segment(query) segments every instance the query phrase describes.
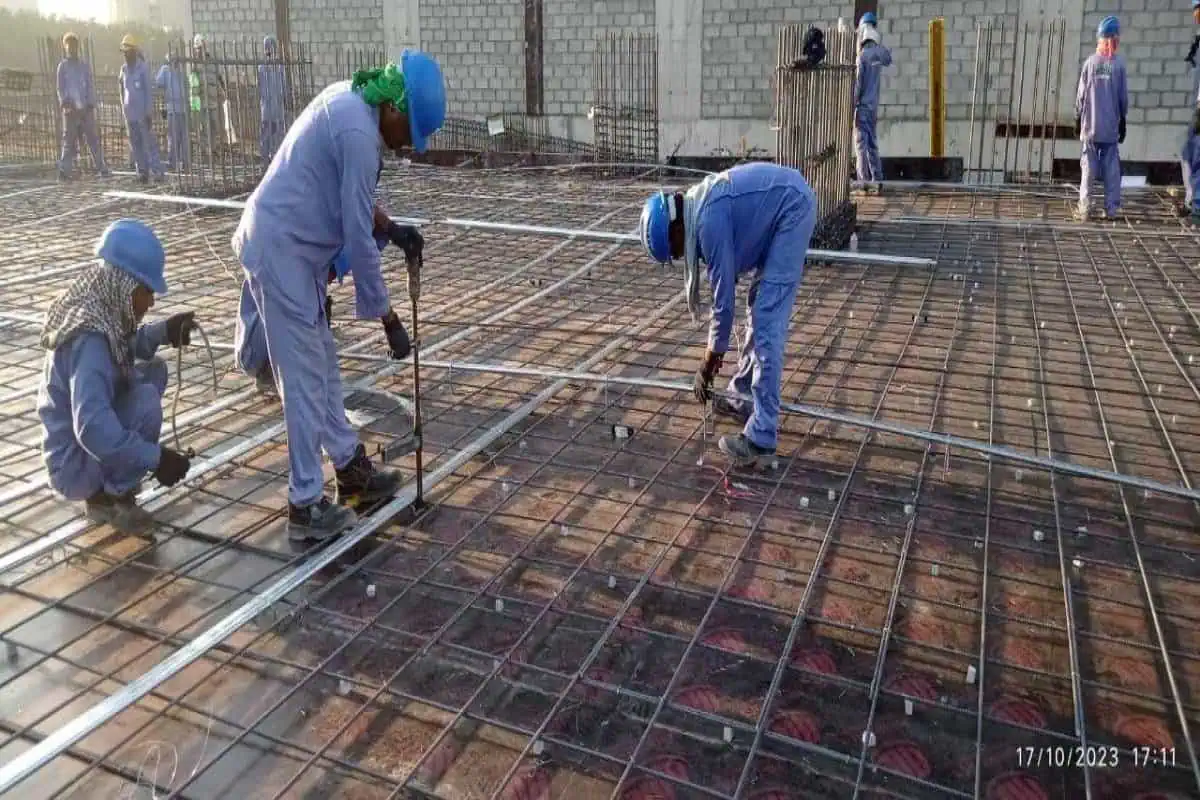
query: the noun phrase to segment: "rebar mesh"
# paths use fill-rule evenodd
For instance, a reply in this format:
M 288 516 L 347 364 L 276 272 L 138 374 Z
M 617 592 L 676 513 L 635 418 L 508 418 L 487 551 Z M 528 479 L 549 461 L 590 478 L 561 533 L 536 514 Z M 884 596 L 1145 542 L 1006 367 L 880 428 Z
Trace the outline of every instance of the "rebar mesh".
M 593 60 L 593 103 L 590 112 L 593 124 L 596 157 L 599 161 L 622 164 L 648 164 L 657 162 L 659 153 L 658 72 L 658 39 L 656 34 L 608 33 L 596 38 Z

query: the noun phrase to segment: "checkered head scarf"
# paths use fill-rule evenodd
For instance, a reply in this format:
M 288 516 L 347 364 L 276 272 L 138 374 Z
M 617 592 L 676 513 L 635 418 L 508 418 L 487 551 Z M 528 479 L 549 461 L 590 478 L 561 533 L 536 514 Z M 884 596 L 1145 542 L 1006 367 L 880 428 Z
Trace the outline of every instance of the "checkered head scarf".
M 63 292 L 55 298 L 47 312 L 39 344 L 45 349 L 53 351 L 72 340 L 76 335 L 86 332 L 99 333 L 107 339 L 112 356 L 121 374 L 126 375 L 132 370 L 133 356 L 129 340 L 136 333 L 137 323 L 133 308 L 132 295 L 139 283 L 132 275 L 101 260 L 89 267 Z

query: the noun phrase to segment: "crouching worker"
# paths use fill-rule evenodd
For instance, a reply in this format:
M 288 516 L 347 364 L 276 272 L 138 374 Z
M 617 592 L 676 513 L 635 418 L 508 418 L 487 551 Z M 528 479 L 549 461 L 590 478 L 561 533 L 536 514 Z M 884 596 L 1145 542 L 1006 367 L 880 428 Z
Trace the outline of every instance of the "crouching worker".
M 375 234 L 375 189 L 384 145 L 393 150 L 410 146 L 420 153 L 445 119 L 445 92 L 440 66 L 424 52 L 405 51 L 399 65 L 355 73 L 353 80 L 333 84 L 315 97 L 289 130 L 263 178 L 248 201 L 231 243 L 244 269 L 246 288 L 261 321 L 274 380 L 279 390 L 286 426 L 290 468 L 288 534 L 293 541 L 323 541 L 340 534 L 358 521 L 352 506 L 364 507 L 392 497 L 401 484 L 399 472 L 376 470 L 346 417 L 335 342 L 324 317 L 329 266 L 341 251 L 354 275 L 357 318 L 379 320 L 387 327 L 399 321 L 390 304 Z M 336 474 L 336 497 L 331 501 L 323 492 L 322 451 L 331 458 Z
M 154 303 L 155 295 L 165 293 L 164 250 L 156 234 L 142 222 L 126 218 L 112 223 L 101 236 L 95 252 L 98 258 L 49 307 L 40 341 L 47 353 L 38 399 L 38 413 L 44 429 L 43 456 L 50 487 L 68 500 L 84 501 L 88 518 L 128 534 L 146 534 L 153 523 L 151 515 L 135 503 L 142 479 L 151 474 L 164 486 L 173 486 L 185 478 L 191 465 L 187 456 L 158 443 L 163 420 L 162 399 L 169 379 L 166 363 L 154 355 L 165 343 L 176 347 L 189 344 L 194 312 L 187 312 L 144 326 L 139 323 Z
M 782 363 L 792 309 L 816 221 L 816 198 L 800 172 L 773 163 L 744 164 L 710 177 L 682 193 L 659 192 L 647 199 L 640 221 L 640 237 L 651 258 L 661 263 L 683 258 L 685 270 L 685 293 L 693 316 L 699 306 L 699 264 L 703 261 L 713 295 L 706 355 L 693 381 L 696 399 L 704 404 L 713 398 L 712 385 L 728 349 L 734 318 L 735 289 L 739 276 L 750 275 L 747 321 L 737 368 L 729 387 L 734 394 L 753 397 L 752 405 L 741 399 L 715 398 L 713 411 L 744 425 L 739 437 L 722 436 L 718 446 L 739 467 L 771 462 L 777 447 Z

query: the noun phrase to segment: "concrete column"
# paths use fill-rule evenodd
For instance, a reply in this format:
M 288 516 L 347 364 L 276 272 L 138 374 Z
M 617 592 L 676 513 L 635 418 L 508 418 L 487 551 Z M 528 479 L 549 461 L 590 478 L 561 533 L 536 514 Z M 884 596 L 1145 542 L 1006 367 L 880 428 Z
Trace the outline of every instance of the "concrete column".
M 687 140 L 693 136 L 701 115 L 703 23 L 704 0 L 656 0 L 656 28 L 659 40 L 658 75 L 660 131 L 660 157 L 667 158 L 674 152 L 688 153 Z
M 420 13 L 420 0 L 384 0 L 383 7 L 384 41 L 387 56 L 395 60 L 405 48 L 421 48 Z

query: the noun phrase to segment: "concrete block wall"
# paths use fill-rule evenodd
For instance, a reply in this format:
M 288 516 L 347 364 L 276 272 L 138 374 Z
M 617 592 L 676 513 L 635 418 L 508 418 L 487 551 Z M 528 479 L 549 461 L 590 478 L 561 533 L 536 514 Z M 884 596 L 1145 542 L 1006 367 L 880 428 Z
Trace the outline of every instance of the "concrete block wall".
M 255 40 L 261 44 L 263 36 L 275 33 L 275 14 L 272 0 L 228 0 L 224 3 L 217 0 L 193 0 L 191 12 L 191 33 L 201 33 L 211 41 L 225 41 L 229 42 Z
M 289 0 L 291 37 L 309 43 L 313 59 L 313 74 L 315 86 L 319 87 L 351 77 L 350 69 L 356 59 L 350 57 L 350 53 L 377 50 L 382 51 L 384 44 L 382 21 L 384 0 Z
M 522 112 L 525 105 L 524 0 L 419 0 L 420 45 L 439 59 L 447 81 L 450 114 L 483 116 L 503 112 Z
M 593 61 L 596 37 L 609 32 L 652 34 L 656 31 L 656 0 L 544 0 L 543 90 L 546 114 L 552 116 L 585 116 L 592 102 L 593 76 Z

